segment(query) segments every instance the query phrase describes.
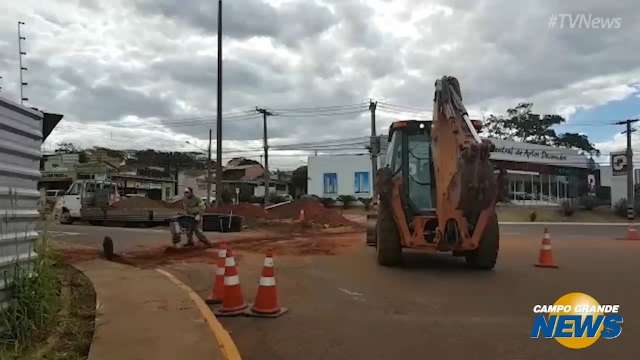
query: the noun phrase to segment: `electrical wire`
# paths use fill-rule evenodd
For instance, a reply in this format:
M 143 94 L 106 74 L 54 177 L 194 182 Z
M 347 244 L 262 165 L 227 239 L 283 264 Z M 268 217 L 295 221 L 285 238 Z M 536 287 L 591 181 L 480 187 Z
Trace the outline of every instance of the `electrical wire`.
M 376 106 L 391 109 L 397 109 L 409 112 L 419 113 L 423 113 L 432 112 L 432 110 L 430 109 L 423 108 L 406 105 L 394 104 L 389 103 L 380 101 L 378 101 Z
M 356 110 L 337 112 L 329 112 L 307 113 L 301 113 L 297 114 L 291 113 L 274 113 L 273 117 L 290 118 L 313 118 L 317 117 L 336 116 L 352 115 L 364 113 L 368 110 L 366 109 L 359 109 L 361 110 Z
M 343 109 L 354 108 L 359 108 L 364 107 L 369 105 L 365 102 L 361 103 L 329 106 L 311 107 L 287 108 L 269 108 L 270 111 L 277 112 L 294 112 L 298 113 L 303 112 L 323 112 Z

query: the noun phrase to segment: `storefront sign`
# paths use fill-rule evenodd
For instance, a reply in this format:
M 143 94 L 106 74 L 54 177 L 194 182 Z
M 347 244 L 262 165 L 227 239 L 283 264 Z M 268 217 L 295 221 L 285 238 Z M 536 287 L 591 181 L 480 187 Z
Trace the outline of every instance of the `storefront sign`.
M 611 158 L 611 164 L 612 176 L 622 176 L 627 174 L 627 159 L 626 152 L 613 152 L 610 154 Z
M 545 150 L 535 150 L 513 147 L 507 147 L 503 146 L 501 147 L 496 147 L 494 152 L 499 153 L 504 153 L 517 156 L 525 157 L 528 159 L 534 158 L 539 159 L 561 160 L 565 160 L 568 158 L 562 154 L 554 154 L 550 153 Z
M 526 163 L 533 163 L 574 168 L 587 168 L 587 157 L 579 153 L 577 150 L 571 149 L 519 142 L 507 140 L 493 139 L 489 139 L 495 144 L 495 150 L 491 154 L 491 160 L 497 160 Z

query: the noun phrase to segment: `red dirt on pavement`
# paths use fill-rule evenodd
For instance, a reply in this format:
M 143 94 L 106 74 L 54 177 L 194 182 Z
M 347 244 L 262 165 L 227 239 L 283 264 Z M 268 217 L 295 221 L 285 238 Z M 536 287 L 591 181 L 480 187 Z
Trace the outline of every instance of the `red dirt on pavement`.
M 120 254 L 116 261 L 126 264 L 144 268 L 151 268 L 171 263 L 180 262 L 203 263 L 216 264 L 217 252 L 215 249 L 206 249 L 201 247 L 181 248 L 177 249 L 169 246 L 160 246 L 156 247 L 131 251 Z
M 265 239 L 236 242 L 232 243 L 233 249 L 243 251 L 260 253 L 264 253 L 268 250 L 272 251 L 277 255 L 296 255 L 300 256 L 309 255 L 334 255 L 347 252 L 363 242 L 362 237 L 362 233 L 331 234 L 314 234 L 310 236 L 304 236 L 282 239 Z
M 269 210 L 273 217 L 277 219 L 298 219 L 302 209 L 304 212 L 304 218 L 306 222 L 331 226 L 329 227 L 346 226 L 350 226 L 355 225 L 355 223 L 343 217 L 337 209 L 331 209 L 326 207 L 319 201 L 312 199 L 304 199 L 302 200 L 298 200 L 292 203 L 280 206 Z
M 143 268 L 152 268 L 171 263 L 180 262 L 203 263 L 215 264 L 217 253 L 214 249 L 206 249 L 201 247 L 185 248 L 176 249 L 172 247 L 162 246 L 126 252 L 116 255 L 113 260 L 116 262 Z M 95 259 L 103 257 L 99 249 L 81 248 L 66 248 L 60 248 L 59 252 L 64 261 L 71 264 Z
M 230 247 L 235 250 L 262 254 L 268 250 L 272 250 L 275 254 L 282 255 L 304 256 L 309 255 L 334 255 L 347 252 L 363 243 L 362 232 L 354 232 L 334 234 L 305 231 L 292 233 L 256 239 L 238 239 L 229 243 Z M 146 248 L 120 253 L 115 256 L 113 261 L 142 268 L 153 268 L 174 263 L 195 263 L 216 264 L 217 251 L 215 247 L 208 249 L 198 245 L 194 247 L 177 249 L 169 246 L 159 246 Z M 65 262 L 70 264 L 101 258 L 102 254 L 99 249 L 66 247 L 58 250 Z M 236 253 L 236 260 L 240 261 L 243 255 Z
M 98 249 L 85 248 L 63 248 L 58 251 L 66 263 L 72 264 L 95 259 L 99 258 L 101 255 Z
M 219 207 L 210 207 L 206 209 L 206 213 L 215 213 L 228 214 L 232 213 L 234 215 L 242 216 L 246 219 L 269 219 L 273 216 L 269 213 L 260 206 L 246 203 L 238 203 L 240 204 L 232 205 L 230 204 Z

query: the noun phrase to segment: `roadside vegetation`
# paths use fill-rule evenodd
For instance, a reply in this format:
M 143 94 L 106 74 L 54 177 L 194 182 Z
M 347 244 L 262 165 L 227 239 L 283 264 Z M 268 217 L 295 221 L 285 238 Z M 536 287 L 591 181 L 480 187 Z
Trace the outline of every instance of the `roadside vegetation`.
M 0 359 L 86 359 L 93 335 L 95 312 L 95 294 L 92 286 L 88 279 L 78 271 L 62 262 L 60 258 L 48 247 L 45 240 L 41 239 L 35 249 L 39 256 L 32 262 L 16 262 L 11 271 L 3 280 L 9 283 L 10 292 L 13 299 L 5 309 L 0 312 Z
M 503 221 L 526 222 L 626 222 L 626 201 L 624 210 L 625 216 L 619 216 L 618 212 L 611 209 L 609 205 L 597 206 L 586 208 L 578 202 L 564 202 L 559 206 L 530 206 L 508 205 L 499 205 L 497 208 L 498 220 Z

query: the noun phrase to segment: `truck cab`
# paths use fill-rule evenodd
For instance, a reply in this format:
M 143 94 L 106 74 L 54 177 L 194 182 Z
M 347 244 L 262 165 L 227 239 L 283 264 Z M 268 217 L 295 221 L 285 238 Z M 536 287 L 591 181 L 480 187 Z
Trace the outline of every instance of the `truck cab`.
M 424 121 L 411 120 L 407 121 L 399 121 L 392 124 L 389 131 L 389 144 L 384 166 L 390 169 L 394 178 L 402 180 L 402 198 L 405 211 L 412 215 L 434 213 L 436 206 L 435 182 L 433 178 L 433 158 L 431 144 L 431 121 Z
M 119 200 L 119 196 L 116 184 L 110 181 L 96 180 L 78 180 L 73 182 L 63 195 L 59 197 L 54 208 L 54 215 L 62 224 L 70 224 L 81 217 L 81 209 L 93 207 L 102 207 L 109 206 Z

